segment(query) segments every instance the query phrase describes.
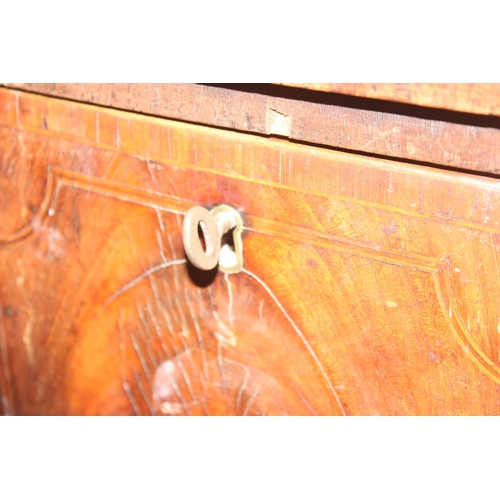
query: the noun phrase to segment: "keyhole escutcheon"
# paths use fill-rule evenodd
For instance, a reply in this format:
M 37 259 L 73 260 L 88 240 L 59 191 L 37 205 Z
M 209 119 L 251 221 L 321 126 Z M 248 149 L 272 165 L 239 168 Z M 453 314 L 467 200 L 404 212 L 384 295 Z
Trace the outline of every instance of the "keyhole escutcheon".
M 219 205 L 210 211 L 200 206 L 194 206 L 186 212 L 183 224 L 183 243 L 187 257 L 194 266 L 202 270 L 211 270 L 219 264 L 220 269 L 228 273 L 235 273 L 240 271 L 243 265 L 243 253 L 241 235 L 243 229 L 241 216 L 235 209 L 227 205 Z M 232 245 L 225 243 L 223 249 L 224 263 L 221 258 L 221 241 L 224 235 L 232 231 Z

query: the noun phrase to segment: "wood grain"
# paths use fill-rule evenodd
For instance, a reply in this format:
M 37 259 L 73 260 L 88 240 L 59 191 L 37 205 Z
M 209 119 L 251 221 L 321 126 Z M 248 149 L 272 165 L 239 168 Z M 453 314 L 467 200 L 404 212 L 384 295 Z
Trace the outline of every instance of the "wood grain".
M 327 150 L 316 147 L 143 116 L 8 90 L 0 90 L 0 178 L 5 186 L 0 223 L 0 397 L 4 414 L 229 415 L 496 415 L 500 413 L 499 305 L 500 181 Z M 181 230 L 183 215 L 194 203 L 210 208 L 223 202 L 237 208 L 244 220 L 244 269 L 236 275 L 197 272 L 185 261 Z
M 475 83 L 412 83 L 408 84 L 380 83 L 373 84 L 362 83 L 284 83 L 282 85 L 324 92 L 330 92 L 359 97 L 375 99 L 462 112 L 496 116 L 500 116 L 500 84 L 496 83 L 479 84 Z
M 289 98 L 276 94 L 266 95 L 270 86 L 247 87 L 251 92 L 228 88 L 190 84 L 7 84 L 23 89 L 94 104 L 186 121 L 265 135 L 286 137 L 290 140 L 328 146 L 339 149 L 474 171 L 496 173 L 500 172 L 500 118 L 480 119 L 454 114 L 411 115 L 414 110 L 380 106 L 373 108 L 373 103 L 365 100 L 336 103 L 336 99 L 316 102 L 310 93 Z

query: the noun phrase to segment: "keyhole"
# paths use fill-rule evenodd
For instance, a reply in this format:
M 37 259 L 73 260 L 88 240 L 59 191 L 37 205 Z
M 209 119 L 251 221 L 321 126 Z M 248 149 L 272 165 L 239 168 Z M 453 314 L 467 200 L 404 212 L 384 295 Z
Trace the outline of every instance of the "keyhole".
M 235 251 L 235 245 L 233 235 L 233 231 L 230 231 L 223 236 L 221 242 L 220 258 L 219 263 L 222 267 L 227 268 L 232 268 L 238 264 L 238 257 Z

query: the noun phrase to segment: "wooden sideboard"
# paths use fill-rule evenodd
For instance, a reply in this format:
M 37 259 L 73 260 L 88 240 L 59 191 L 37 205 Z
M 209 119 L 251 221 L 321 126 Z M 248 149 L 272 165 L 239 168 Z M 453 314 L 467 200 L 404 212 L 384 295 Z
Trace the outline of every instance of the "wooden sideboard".
M 81 85 L 3 84 L 0 97 L 0 415 L 500 415 L 500 180 L 500 86 L 406 86 L 264 85 Z M 238 272 L 200 271 L 187 260 L 182 241 L 183 214 L 194 205 L 211 208 L 225 203 L 238 211 L 243 221 L 243 266 Z

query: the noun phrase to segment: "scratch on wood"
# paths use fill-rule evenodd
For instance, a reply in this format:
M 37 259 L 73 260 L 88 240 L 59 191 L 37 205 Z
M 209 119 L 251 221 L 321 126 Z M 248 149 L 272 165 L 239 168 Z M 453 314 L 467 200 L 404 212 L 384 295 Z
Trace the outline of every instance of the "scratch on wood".
M 113 294 L 104 302 L 103 307 L 105 307 L 121 295 L 133 287 L 142 280 L 159 271 L 166 268 L 186 263 L 188 261 L 185 259 L 173 260 L 175 261 L 164 262 L 149 269 L 123 286 Z
M 146 159 L 146 161 L 147 167 L 154 184 L 156 185 L 157 183 L 157 181 L 153 173 L 153 169 L 151 166 L 150 160 L 148 159 Z
M 165 232 L 165 228 L 162 217 L 161 216 L 160 210 L 157 208 L 155 208 L 155 210 L 159 223 L 162 234 Z
M 232 327 L 234 326 L 233 321 L 234 321 L 233 314 L 233 299 L 232 290 L 229 278 L 229 276 L 226 272 L 224 275 L 225 280 L 227 283 L 229 300 L 228 303 L 228 317 L 230 324 Z
M 172 254 L 173 259 L 176 260 L 177 260 L 177 257 L 174 246 L 172 244 L 171 237 L 170 239 L 170 235 L 167 231 L 167 240 L 169 244 L 170 249 Z M 182 227 L 181 225 L 180 227 Z
M 143 356 L 139 345 L 138 344 L 134 334 L 127 329 L 127 333 L 128 333 L 135 351 L 137 355 L 140 362 L 142 368 L 149 382 L 151 382 L 151 373 Z
M 153 294 L 155 294 L 155 299 L 156 299 L 159 306 L 159 309 L 162 313 L 167 325 L 167 331 L 172 332 L 173 332 L 173 327 L 172 318 L 170 317 L 169 310 L 171 310 L 170 294 L 167 294 L 167 299 L 166 297 L 168 307 L 164 307 L 160 304 L 159 299 L 159 295 L 156 291 L 156 286 L 153 287 Z M 149 278 L 151 284 L 153 281 L 151 275 Z
M 163 296 L 166 298 L 168 305 L 167 307 L 163 309 L 163 313 L 166 318 L 170 316 L 169 312 L 177 311 L 177 322 L 174 317 L 173 324 L 177 325 L 181 320 L 180 316 L 183 312 L 178 309 L 178 305 L 175 303 L 171 293 L 167 293 Z M 183 348 L 187 349 L 184 343 L 183 336 L 178 334 L 174 339 L 174 334 L 177 330 L 173 327 L 169 327 L 167 331 L 170 337 L 172 346 L 175 346 L 174 340 L 177 339 L 183 344 Z
M 180 317 L 181 327 L 182 331 L 180 336 L 182 342 L 182 337 L 189 337 L 189 330 L 185 315 L 182 313 L 183 309 L 180 305 L 178 295 L 174 293 L 173 295 L 173 299 Z M 173 269 L 174 282 L 177 290 L 182 290 L 183 288 L 179 280 L 177 269 L 175 266 Z
M 180 358 L 180 354 L 176 351 L 174 351 L 176 354 L 176 359 L 179 366 L 182 375 L 190 393 L 193 401 L 196 403 L 196 398 L 192 386 L 191 380 Z M 164 353 L 168 356 L 167 351 L 163 343 L 162 338 L 161 331 L 154 313 L 151 309 L 149 303 L 148 303 L 146 307 L 150 317 L 153 323 L 155 332 Z M 188 349 L 184 352 L 190 360 L 190 350 Z M 158 305 L 161 311 L 162 308 L 159 303 Z M 152 280 L 150 276 L 150 281 L 152 284 Z M 157 365 L 160 365 L 159 361 Z
M 168 357 L 169 357 L 169 354 L 163 340 L 163 336 L 159 327 L 157 319 L 154 314 L 152 310 L 151 312 L 149 302 L 146 307 L 148 313 L 150 318 L 151 318 L 153 324 L 153 328 L 157 337 L 164 355 Z
M 160 364 L 160 360 L 156 356 L 156 351 L 151 348 L 149 339 L 151 338 L 150 329 L 147 321 L 142 310 L 140 310 L 136 303 L 136 307 L 142 326 L 138 326 L 139 335 L 141 339 L 148 357 L 151 362 L 152 366 L 155 368 Z M 144 335 L 143 330 L 144 330 L 146 335 Z
M 329 379 L 322 365 L 313 349 L 300 330 L 271 290 L 260 278 L 250 271 L 242 267 L 242 272 L 244 272 L 257 281 L 262 286 L 275 302 L 288 320 L 310 353 L 316 363 L 327 383 L 344 417 L 346 414 L 345 410 L 335 389 Z
M 193 320 L 194 325 L 201 354 L 203 367 L 203 376 L 205 380 L 208 380 L 208 366 L 203 338 L 200 326 L 196 317 L 190 307 L 188 309 Z M 202 298 L 200 294 L 201 293 L 199 287 L 197 287 L 197 290 L 200 303 L 202 303 Z M 186 290 L 184 287 L 184 292 L 187 300 L 188 299 L 186 295 Z
M 246 388 L 249 378 L 249 372 L 248 367 L 244 366 L 243 367 L 245 370 L 245 376 L 242 384 L 239 389 L 236 404 L 236 410 L 239 411 L 240 403 L 241 405 L 241 400 Z
M 173 377 L 169 380 L 169 382 L 173 389 L 176 395 L 179 399 L 181 402 L 183 408 L 186 415 L 190 415 L 189 407 L 184 399 L 180 390 L 176 382 Z
M 197 334 L 198 344 L 199 342 L 201 354 L 203 367 L 203 374 L 204 380 L 208 380 L 208 363 L 206 357 L 206 352 L 204 343 L 200 327 L 198 322 L 195 317 L 195 330 Z M 202 298 L 200 289 L 198 286 L 197 290 L 200 304 L 202 302 Z
M 131 390 L 128 384 L 123 378 L 120 373 L 120 376 L 123 388 L 130 402 L 136 416 L 140 416 L 140 410 L 135 399 Z
M 255 390 L 251 396 L 247 401 L 243 414 L 243 416 L 246 416 L 248 413 L 250 409 L 253 402 L 258 394 L 260 390 L 260 386 L 257 386 Z
M 192 402 L 196 404 L 198 403 L 197 399 L 192 386 L 191 380 L 185 367 L 180 358 L 178 358 L 177 361 L 179 368 L 187 387 L 191 397 Z
M 213 291 L 212 287 L 207 287 L 206 289 L 210 303 L 210 309 L 211 311 L 215 311 L 217 308 L 217 303 L 215 298 L 213 295 Z
M 147 406 L 150 413 L 150 415 L 154 415 L 155 413 L 151 403 L 148 398 L 141 381 L 140 382 L 140 378 L 138 378 L 137 374 L 133 369 L 133 375 L 140 393 L 144 400 Z
M 316 415 L 316 413 L 307 400 L 300 392 L 295 390 L 294 392 L 304 404 L 310 412 L 312 415 Z
M 221 376 L 221 378 L 223 382 L 223 386 L 227 392 L 228 386 L 225 374 L 225 372 L 222 353 L 222 343 L 218 341 L 217 348 L 217 357 L 218 365 Z
M 159 308 L 163 313 L 164 316 L 167 323 L 167 328 L 170 335 L 172 338 L 173 326 L 170 316 L 168 314 L 168 308 L 164 307 Z M 191 355 L 191 350 L 187 348 L 181 336 L 178 337 L 183 345 L 184 351 L 191 365 L 196 370 L 196 365 L 194 364 Z M 184 378 L 188 387 L 188 388 L 192 387 L 191 381 L 185 369 L 183 364 L 181 362 L 181 371 Z M 177 350 L 173 337 L 170 344 L 177 360 L 180 360 L 181 353 Z M 202 407 L 205 414 L 208 415 L 208 411 L 205 398 L 204 393 L 203 394 L 201 400 Z M 202 351 L 202 359 L 204 359 L 204 349 L 201 341 Z M 203 379 L 201 380 L 204 391 L 206 388 Z M 195 399 L 193 393 L 190 388 L 190 392 L 194 401 Z M 205 364 L 204 367 L 205 370 Z
M 218 341 L 233 346 L 237 345 L 237 339 L 233 331 L 232 331 L 223 323 L 218 314 L 214 309 L 212 312 L 217 321 L 217 325 L 222 332 L 214 331 L 214 333 Z
M 125 392 L 133 408 L 136 415 L 141 415 L 141 413 L 137 403 L 128 383 L 124 379 L 122 372 L 122 367 L 124 364 L 123 341 L 124 340 L 121 314 L 120 313 L 117 319 L 118 343 L 119 354 L 120 360 L 120 364 L 119 373 L 121 382 Z
M 456 158 L 457 161 L 460 161 L 460 157 L 459 159 L 458 155 L 454 155 L 450 153 L 446 150 L 443 147 L 439 138 L 437 139 L 437 143 L 440 148 L 444 154 L 444 158 L 447 160 L 451 159 Z
M 169 302 L 169 307 L 163 307 L 159 306 L 160 311 L 162 311 L 164 316 L 167 323 L 167 330 L 169 334 L 172 339 L 170 344 L 175 354 L 176 359 L 180 360 L 181 353 L 177 350 L 173 336 L 173 325 L 170 317 L 167 310 L 171 309 L 170 294 L 167 294 L 167 299 Z M 192 366 L 194 366 L 191 355 L 191 351 L 186 345 L 181 334 L 177 338 L 181 341 L 185 354 L 189 360 Z M 191 386 L 191 382 L 187 374 L 184 370 L 183 364 L 181 362 L 181 370 L 184 377 L 187 385 Z M 206 413 L 206 405 L 204 400 L 202 400 L 202 405 Z M 158 330 L 158 336 L 160 333 Z M 179 306 L 176 304 L 177 308 Z M 152 281 L 150 277 L 151 283 Z

